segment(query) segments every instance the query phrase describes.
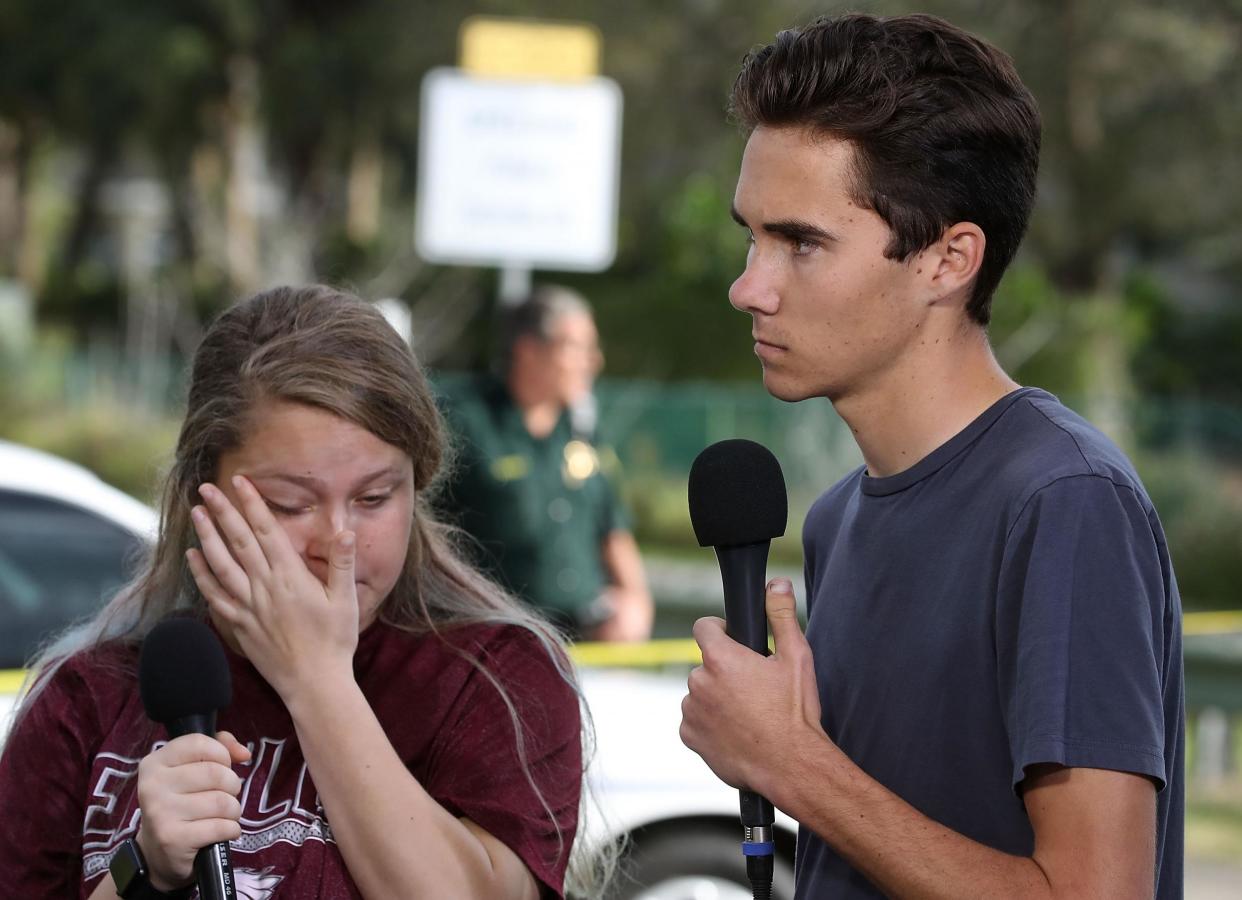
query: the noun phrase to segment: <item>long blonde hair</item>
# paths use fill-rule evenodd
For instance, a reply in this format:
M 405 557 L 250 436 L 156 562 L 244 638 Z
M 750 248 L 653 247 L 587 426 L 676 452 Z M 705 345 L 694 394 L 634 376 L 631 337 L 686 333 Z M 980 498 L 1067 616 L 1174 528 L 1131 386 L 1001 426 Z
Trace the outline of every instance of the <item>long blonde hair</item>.
M 424 635 L 467 624 L 511 624 L 528 630 L 537 637 L 567 682 L 581 695 L 561 637 L 541 618 L 471 566 L 459 550 L 457 530 L 437 520 L 426 498 L 445 461 L 444 427 L 427 379 L 409 347 L 373 305 L 351 294 L 327 286 L 275 287 L 229 308 L 212 324 L 195 353 L 185 414 L 172 463 L 162 488 L 158 537 L 138 575 L 92 619 L 68 630 L 42 651 L 30 667 L 37 673 L 18 710 L 20 718 L 63 662 L 77 652 L 108 641 L 140 642 L 159 620 L 185 610 L 206 617 L 206 606 L 183 558 L 194 537 L 189 511 L 198 503 L 198 485 L 215 480 L 221 455 L 242 445 L 251 415 L 265 400 L 295 402 L 325 410 L 359 426 L 407 454 L 412 461 L 416 502 L 404 570 L 378 610 L 378 620 L 407 632 Z M 521 766 L 555 827 L 555 818 L 529 772 L 519 716 L 505 688 L 483 664 L 447 642 L 497 688 L 513 720 Z M 590 884 L 589 863 L 579 858 L 567 880 Z M 591 728 L 587 725 L 583 760 L 589 756 Z

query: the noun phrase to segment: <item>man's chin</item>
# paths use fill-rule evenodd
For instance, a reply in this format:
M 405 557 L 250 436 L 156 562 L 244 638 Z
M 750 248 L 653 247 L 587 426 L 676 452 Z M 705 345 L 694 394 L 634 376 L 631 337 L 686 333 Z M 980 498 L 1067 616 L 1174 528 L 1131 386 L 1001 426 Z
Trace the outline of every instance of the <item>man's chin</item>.
M 764 365 L 763 370 L 763 383 L 766 390 L 774 397 L 786 402 L 798 402 L 810 398 L 814 394 L 806 386 Z

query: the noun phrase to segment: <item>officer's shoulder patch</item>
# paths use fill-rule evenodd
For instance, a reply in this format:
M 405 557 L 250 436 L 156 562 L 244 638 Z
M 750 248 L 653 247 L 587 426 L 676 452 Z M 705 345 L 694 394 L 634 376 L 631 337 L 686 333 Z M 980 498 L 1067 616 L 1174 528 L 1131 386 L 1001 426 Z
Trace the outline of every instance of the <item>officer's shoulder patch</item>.
M 518 454 L 509 454 L 495 458 L 489 465 L 489 469 L 493 477 L 500 481 L 514 481 L 525 477 L 530 472 L 530 463 L 526 456 Z

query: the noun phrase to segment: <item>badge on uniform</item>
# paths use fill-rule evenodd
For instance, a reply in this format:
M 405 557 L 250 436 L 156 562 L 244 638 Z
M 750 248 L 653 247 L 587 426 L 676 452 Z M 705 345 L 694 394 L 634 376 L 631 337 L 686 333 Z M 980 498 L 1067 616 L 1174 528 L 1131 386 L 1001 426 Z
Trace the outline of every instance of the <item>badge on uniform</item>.
M 577 488 L 599 470 L 599 458 L 594 447 L 582 440 L 572 440 L 565 445 L 564 452 L 564 463 L 562 472 L 566 487 Z

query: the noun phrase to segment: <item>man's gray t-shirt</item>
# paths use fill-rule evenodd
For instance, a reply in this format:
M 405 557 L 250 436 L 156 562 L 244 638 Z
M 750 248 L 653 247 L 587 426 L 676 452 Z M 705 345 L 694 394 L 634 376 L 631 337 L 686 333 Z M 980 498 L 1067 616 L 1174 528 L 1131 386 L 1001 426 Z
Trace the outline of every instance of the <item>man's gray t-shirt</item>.
M 1130 462 L 1108 439 L 1046 392 L 1025 387 L 1001 399 L 955 437 L 903 473 L 878 479 L 856 470 L 820 497 L 807 516 L 803 534 L 809 611 L 808 628 L 827 733 L 858 766 L 925 815 L 975 841 L 1011 854 L 1031 855 L 1034 836 L 1018 789 L 1026 768 L 1039 762 L 1145 774 L 1157 785 L 1157 899 L 1181 898 L 1183 877 L 1184 723 L 1180 601 L 1161 524 Z M 884 896 L 805 826 L 799 834 L 797 865 L 797 898 L 872 898 Z

